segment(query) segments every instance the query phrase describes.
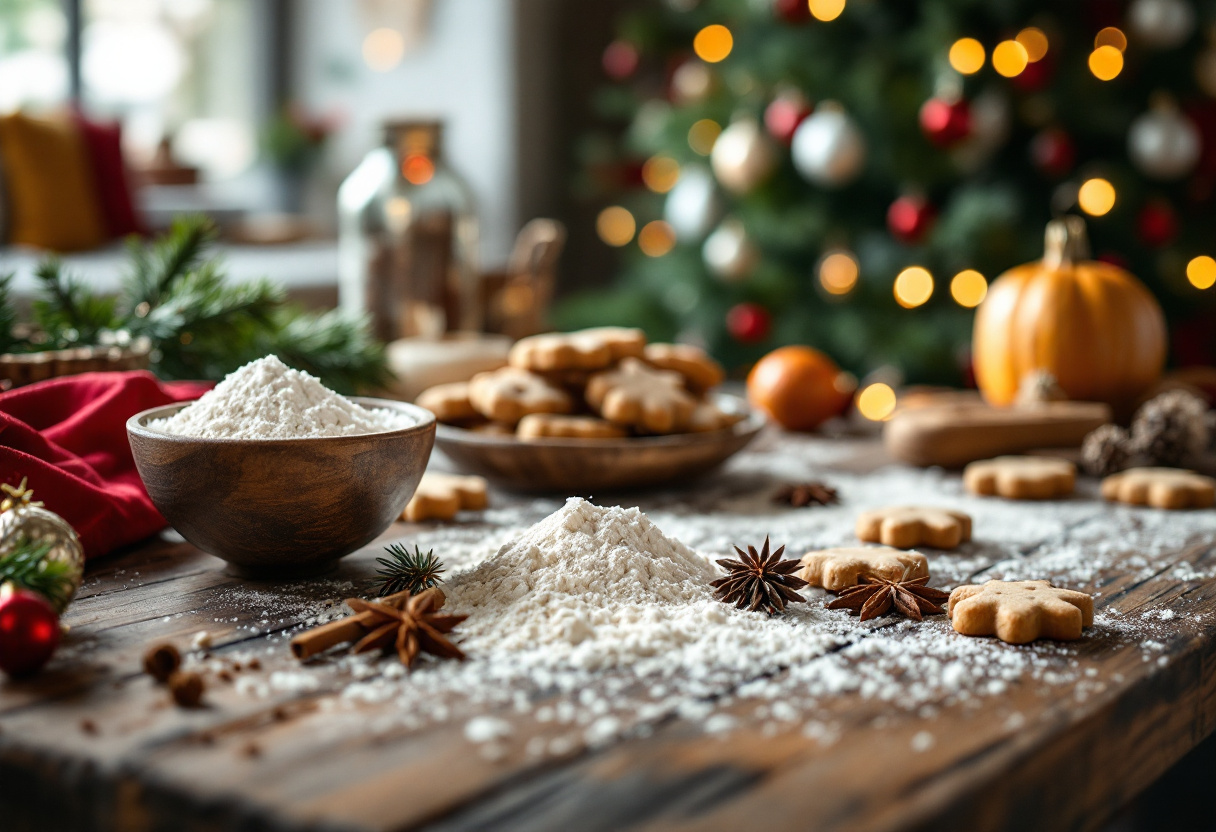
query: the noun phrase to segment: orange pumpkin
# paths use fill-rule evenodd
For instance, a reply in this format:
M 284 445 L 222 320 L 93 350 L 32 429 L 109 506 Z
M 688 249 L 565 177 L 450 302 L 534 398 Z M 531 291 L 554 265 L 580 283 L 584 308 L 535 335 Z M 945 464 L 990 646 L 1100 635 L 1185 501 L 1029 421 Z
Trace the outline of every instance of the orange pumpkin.
M 1053 375 L 1070 399 L 1108 403 L 1119 413 L 1127 413 L 1138 397 L 1159 379 L 1166 356 L 1166 332 L 1163 314 L 1155 298 L 1133 275 L 1111 264 L 1089 260 L 1085 226 L 1080 217 L 1069 216 L 1047 224 L 1044 260 L 1012 268 L 994 281 L 977 312 L 973 333 L 973 362 L 977 383 L 987 402 L 999 406 L 1012 404 L 1023 381 L 1033 372 L 1042 371 Z

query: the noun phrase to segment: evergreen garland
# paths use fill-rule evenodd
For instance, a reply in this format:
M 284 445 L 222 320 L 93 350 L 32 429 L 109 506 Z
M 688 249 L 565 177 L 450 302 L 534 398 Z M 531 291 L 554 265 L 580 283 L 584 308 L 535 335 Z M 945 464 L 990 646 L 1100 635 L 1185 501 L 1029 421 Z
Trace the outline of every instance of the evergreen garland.
M 4 555 L 0 555 L 0 584 L 11 582 L 16 588 L 36 593 L 45 598 L 58 609 L 65 607 L 74 589 L 71 582 L 71 565 L 65 561 L 49 560 L 46 557 L 55 544 L 51 541 L 35 543 L 25 536 L 20 536 L 11 551 Z

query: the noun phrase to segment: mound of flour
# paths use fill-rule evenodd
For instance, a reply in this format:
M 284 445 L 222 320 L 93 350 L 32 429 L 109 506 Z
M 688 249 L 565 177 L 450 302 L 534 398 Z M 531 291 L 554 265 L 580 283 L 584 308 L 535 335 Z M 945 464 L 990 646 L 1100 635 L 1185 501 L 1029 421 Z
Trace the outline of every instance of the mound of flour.
M 310 374 L 290 368 L 273 354 L 245 365 L 228 376 L 196 402 L 168 418 L 149 422 L 149 428 L 173 434 L 209 438 L 256 439 L 279 439 L 354 435 L 408 428 L 413 421 L 393 411 L 366 409 L 330 390 Z

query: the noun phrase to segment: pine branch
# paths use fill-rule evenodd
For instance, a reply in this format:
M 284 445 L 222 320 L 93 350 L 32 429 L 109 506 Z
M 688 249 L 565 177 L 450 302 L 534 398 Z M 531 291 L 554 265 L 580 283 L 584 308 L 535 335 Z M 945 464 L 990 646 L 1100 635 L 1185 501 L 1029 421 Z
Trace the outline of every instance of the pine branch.
M 386 366 L 383 346 L 369 335 L 366 323 L 339 310 L 335 310 L 317 315 L 289 307 L 278 312 L 275 328 L 258 341 L 259 355 L 276 354 L 287 364 L 315 375 L 333 390 L 347 394 L 382 386 L 392 377 Z
M 413 553 L 399 544 L 391 544 L 385 548 L 391 558 L 376 558 L 377 562 L 382 568 L 377 571 L 377 576 L 385 581 L 378 594 L 384 596 L 407 590 L 415 595 L 444 581 L 440 576 L 444 570 L 442 562 L 434 555 L 432 550 L 424 555 L 416 545 Z
M 0 557 L 0 583 L 11 582 L 18 588 L 34 592 L 43 596 L 59 610 L 66 605 L 72 592 L 71 579 L 71 565 L 63 561 L 46 559 L 54 544 L 50 542 L 34 543 L 25 536 L 20 536 L 9 553 Z
M 33 304 L 35 324 L 48 336 L 47 349 L 96 343 L 99 333 L 117 327 L 114 299 L 96 295 L 83 281 L 65 274 L 60 261 L 56 258 L 50 258 L 39 265 L 34 273 L 41 283 L 44 297 Z
M 7 353 L 12 351 L 19 341 L 14 331 L 17 320 L 17 314 L 12 302 L 11 293 L 11 284 L 14 278 L 13 272 L 0 275 L 0 353 Z
M 207 251 L 216 239 L 217 231 L 213 223 L 204 216 L 183 216 L 175 220 L 168 234 L 151 244 L 133 240 L 128 247 L 132 262 L 132 268 L 125 282 L 124 293 L 124 307 L 130 314 L 139 315 L 140 304 L 148 304 L 147 308 L 155 308 L 173 291 L 175 287 L 198 267 Z

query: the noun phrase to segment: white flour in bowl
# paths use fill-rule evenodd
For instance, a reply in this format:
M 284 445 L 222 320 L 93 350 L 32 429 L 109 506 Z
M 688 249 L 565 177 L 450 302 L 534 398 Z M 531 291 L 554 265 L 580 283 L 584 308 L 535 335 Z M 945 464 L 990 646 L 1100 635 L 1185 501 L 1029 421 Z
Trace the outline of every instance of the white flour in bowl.
M 172 434 L 205 438 L 255 439 L 284 439 L 357 435 L 402 429 L 414 425 L 413 419 L 395 411 L 367 409 L 330 390 L 310 374 L 290 368 L 273 354 L 247 364 L 232 373 L 196 402 L 170 417 L 149 422 L 148 428 Z

